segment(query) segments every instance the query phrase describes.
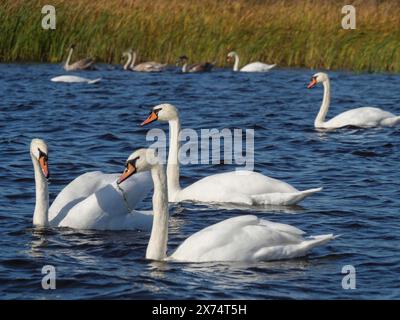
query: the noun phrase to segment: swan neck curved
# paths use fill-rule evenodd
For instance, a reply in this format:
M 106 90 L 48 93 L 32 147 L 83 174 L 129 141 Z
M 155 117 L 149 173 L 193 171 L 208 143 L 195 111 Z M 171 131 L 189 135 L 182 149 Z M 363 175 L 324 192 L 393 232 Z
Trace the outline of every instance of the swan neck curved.
M 32 160 L 34 168 L 36 200 L 34 213 L 33 218 L 33 225 L 38 226 L 47 226 L 48 224 L 49 197 L 48 190 L 48 183 L 46 179 L 43 175 L 40 168 L 38 161 L 31 155 Z
M 175 201 L 175 196 L 181 189 L 179 181 L 180 180 L 179 159 L 179 149 L 180 145 L 179 142 L 180 124 L 180 120 L 178 116 L 177 118 L 169 121 L 169 148 L 167 170 L 168 192 L 168 196 L 171 201 Z
M 137 56 L 136 52 L 133 52 L 131 55 L 131 61 L 130 68 L 133 68 L 135 65 L 136 60 Z
M 238 54 L 235 54 L 235 60 L 233 70 L 233 71 L 237 72 L 235 71 L 239 71 L 239 64 L 240 62 Z
M 124 70 L 127 70 L 132 61 L 132 55 L 130 52 L 129 52 L 125 54 L 129 57 L 128 58 L 126 62 L 123 67 Z
M 318 114 L 315 120 L 314 126 L 317 128 L 322 127 L 323 127 L 327 113 L 329 109 L 330 101 L 330 83 L 329 79 L 328 79 L 323 82 L 324 91 L 323 100 Z
M 146 252 L 146 259 L 157 260 L 162 260 L 166 258 L 168 237 L 168 221 L 169 219 L 168 206 L 167 179 L 163 167 L 160 165 L 156 165 L 151 169 L 151 173 L 154 186 L 153 203 L 153 224 L 150 238 Z

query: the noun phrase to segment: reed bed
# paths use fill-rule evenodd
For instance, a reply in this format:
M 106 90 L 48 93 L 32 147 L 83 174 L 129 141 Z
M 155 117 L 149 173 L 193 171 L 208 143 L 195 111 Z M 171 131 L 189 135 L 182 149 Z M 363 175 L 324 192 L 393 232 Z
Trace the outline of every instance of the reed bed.
M 240 54 L 242 64 L 256 60 L 288 67 L 300 67 L 379 72 L 383 71 L 400 72 L 400 7 L 397 0 L 362 0 L 356 1 L 292 0 L 109 0 L 3 0 L 0 4 L 0 62 L 26 61 L 59 62 L 65 59 L 69 45 L 76 44 L 75 58 L 87 56 L 95 57 L 98 62 L 120 63 L 122 52 L 128 48 L 138 49 L 140 60 L 156 60 L 162 62 L 174 63 L 179 55 L 186 54 L 193 61 L 214 61 L 220 66 L 226 66 L 225 58 L 228 51 L 235 50 Z M 56 30 L 42 30 L 41 25 L 41 7 L 46 4 L 53 4 L 58 12 Z M 342 14 L 341 9 L 344 4 L 353 4 L 357 10 L 357 30 L 344 30 L 341 26 Z

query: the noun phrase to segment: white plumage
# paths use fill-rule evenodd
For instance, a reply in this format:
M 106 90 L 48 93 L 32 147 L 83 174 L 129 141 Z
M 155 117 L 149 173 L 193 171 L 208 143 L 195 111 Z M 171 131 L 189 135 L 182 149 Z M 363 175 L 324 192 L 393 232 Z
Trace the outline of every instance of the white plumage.
M 156 260 L 168 260 L 188 262 L 237 261 L 263 261 L 288 259 L 306 255 L 311 249 L 327 242 L 335 237 L 331 234 L 317 236 L 306 239 L 303 236 L 303 231 L 289 225 L 267 221 L 252 215 L 241 216 L 228 219 L 205 228 L 193 234 L 180 245 L 171 256 L 167 257 L 168 225 L 168 217 L 167 178 L 162 166 L 151 149 L 140 149 L 131 154 L 128 160 L 131 164 L 131 170 L 123 172 L 122 186 L 131 176 L 140 172 L 151 171 L 154 186 L 153 205 L 154 216 L 152 230 L 146 253 L 146 258 Z
M 340 114 L 329 120 L 325 121 L 326 116 L 328 112 L 330 104 L 330 83 L 328 75 L 325 73 L 322 72 L 314 74 L 308 86 L 309 89 L 314 87 L 318 83 L 322 83 L 324 87 L 324 94 L 322 103 L 318 114 L 314 123 L 315 128 L 326 129 L 334 129 L 349 126 L 364 128 L 394 126 L 400 123 L 400 117 L 379 108 L 371 107 L 363 107 L 349 110 Z

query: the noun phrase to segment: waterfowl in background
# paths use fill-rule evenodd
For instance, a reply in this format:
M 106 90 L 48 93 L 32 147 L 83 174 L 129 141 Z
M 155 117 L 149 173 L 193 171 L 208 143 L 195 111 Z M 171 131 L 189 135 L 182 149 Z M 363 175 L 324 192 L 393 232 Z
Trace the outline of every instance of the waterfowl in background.
M 310 89 L 314 87 L 319 83 L 322 83 L 324 90 L 323 100 L 318 114 L 314 123 L 315 128 L 322 129 L 334 129 L 348 126 L 364 128 L 379 127 L 389 127 L 394 126 L 400 123 L 400 117 L 379 108 L 371 107 L 363 107 L 349 110 L 342 113 L 327 121 L 325 119 L 329 109 L 330 103 L 330 81 L 328 75 L 322 72 L 320 72 L 313 75 L 310 82 L 306 88 Z
M 124 70 L 128 70 L 140 72 L 160 72 L 165 70 L 167 66 L 167 64 L 163 64 L 156 62 L 153 61 L 141 63 L 137 65 L 135 65 L 137 54 L 136 52 L 132 50 L 128 50 L 123 53 L 123 56 L 127 58 L 127 60 L 124 65 L 123 68 Z
M 175 106 L 168 104 L 161 104 L 154 107 L 147 119 L 142 124 L 142 126 L 155 121 L 169 122 L 169 150 L 167 170 L 168 184 L 168 197 L 170 202 L 193 201 L 207 203 L 226 203 L 248 205 L 252 206 L 263 205 L 294 205 L 309 196 L 322 190 L 322 188 L 311 189 L 303 191 L 298 190 L 292 186 L 282 181 L 268 177 L 257 172 L 241 170 L 216 174 L 206 177 L 182 189 L 180 185 L 179 158 L 179 143 L 180 121 L 178 111 Z
M 177 61 L 177 65 L 182 64 L 182 72 L 185 73 L 190 72 L 188 73 L 201 72 L 210 72 L 214 66 L 214 64 L 208 62 L 202 63 L 198 63 L 190 65 L 188 65 L 188 60 L 189 60 L 187 56 L 183 55 L 182 57 L 181 55 Z
M 49 179 L 48 158 L 48 148 L 46 142 L 40 139 L 32 139 L 30 151 L 34 169 L 36 190 L 36 201 L 33 222 L 34 226 L 68 227 L 78 229 L 117 230 L 150 230 L 152 222 L 152 213 L 147 211 L 138 211 L 132 210 L 152 188 L 151 176 L 147 173 L 138 175 L 128 183 L 121 188 L 117 184 L 118 174 L 105 174 L 99 171 L 86 173 L 75 179 L 62 190 L 49 208 L 48 177 Z
M 290 259 L 306 255 L 311 249 L 324 244 L 336 237 L 332 234 L 328 234 L 303 238 L 304 232 L 292 226 L 260 219 L 252 215 L 246 215 L 227 219 L 198 231 L 185 240 L 175 251 L 171 256 L 167 257 L 168 229 L 169 214 L 168 209 L 168 192 L 167 179 L 163 167 L 151 149 L 139 149 L 130 155 L 127 161 L 126 169 L 117 182 L 122 185 L 133 176 L 142 172 L 150 171 L 154 183 L 153 205 L 154 219 L 150 238 L 146 252 L 146 259 L 188 262 L 203 262 L 264 261 Z
M 100 82 L 102 78 L 92 79 L 88 79 L 83 77 L 66 75 L 61 75 L 63 76 L 58 76 L 51 79 L 52 82 L 74 83 L 83 83 L 94 84 Z
M 234 51 L 228 53 L 227 57 L 227 61 L 232 62 L 230 61 L 234 61 L 233 71 L 248 72 L 266 72 L 275 67 L 277 65 L 275 64 L 267 64 L 260 62 L 254 62 L 246 65 L 240 69 L 239 68 L 240 61 L 239 58 L 238 54 Z
M 67 71 L 84 70 L 89 70 L 93 69 L 93 65 L 94 61 L 92 58 L 86 58 L 75 62 L 71 64 L 70 63 L 71 58 L 75 47 L 76 46 L 72 45 L 70 47 L 68 56 L 66 61 L 64 65 L 64 69 Z

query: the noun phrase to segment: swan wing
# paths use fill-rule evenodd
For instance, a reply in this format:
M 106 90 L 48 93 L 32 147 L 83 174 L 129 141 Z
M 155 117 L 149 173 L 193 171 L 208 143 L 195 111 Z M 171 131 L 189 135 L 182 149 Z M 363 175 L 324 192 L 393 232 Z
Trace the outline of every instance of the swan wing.
M 171 259 L 179 261 L 197 262 L 218 261 L 246 261 L 269 260 L 277 260 L 301 256 L 307 253 L 309 249 L 318 244 L 322 244 L 334 237 L 331 234 L 323 238 L 311 239 L 315 241 L 310 245 L 302 236 L 304 232 L 292 226 L 260 219 L 252 215 L 247 215 L 228 219 L 208 227 L 192 235 L 181 244 L 171 256 Z
M 285 182 L 265 176 L 259 173 L 251 171 L 232 171 L 208 176 L 196 182 L 180 191 L 178 201 L 188 200 L 204 202 L 219 202 L 242 203 L 251 205 L 255 201 L 251 198 L 257 195 L 262 195 L 274 193 L 296 193 L 300 191 Z
M 90 68 L 94 61 L 92 58 L 86 58 L 75 62 L 76 63 L 72 63 L 69 67 L 70 70 L 82 70 Z
M 52 204 L 49 210 L 49 220 L 52 225 L 58 225 L 71 211 L 79 203 L 86 200 L 89 197 L 117 180 L 120 174 L 105 174 L 99 171 L 96 171 L 83 174 L 79 176 L 66 186 L 58 195 Z M 124 182 L 120 187 L 130 208 L 134 208 L 147 194 L 152 188 L 152 182 L 150 174 L 148 172 L 137 174 Z M 115 201 L 126 206 L 124 199 L 116 196 L 111 200 L 110 198 L 109 201 Z M 106 189 L 113 193 L 112 189 Z M 110 205 L 118 205 L 114 203 L 110 203 Z M 104 196 L 104 190 L 102 194 Z
M 188 67 L 189 72 L 207 72 L 211 71 L 214 66 L 212 63 L 206 62 L 204 63 L 200 63 L 194 64 Z
M 324 127 L 329 128 L 338 128 L 347 126 L 362 127 L 373 127 L 383 125 L 385 124 L 385 120 L 389 118 L 396 117 L 391 113 L 378 108 L 372 107 L 362 107 L 360 108 L 352 109 L 342 113 L 338 115 L 326 122 L 325 121 Z
M 275 64 L 267 64 L 259 62 L 255 62 L 248 64 L 240 69 L 241 72 L 266 72 L 275 67 L 277 65 Z
M 99 82 L 101 79 L 101 78 L 90 80 L 92 79 L 82 78 L 84 77 L 73 76 L 63 75 L 65 76 L 60 76 L 52 78 L 51 81 L 54 82 L 76 83 L 83 83 L 83 82 L 91 84 Z
M 133 197 L 128 193 L 126 188 L 123 192 L 119 187 L 115 181 L 102 187 L 78 203 L 68 210 L 67 214 L 63 217 L 58 226 L 79 229 L 114 230 L 128 230 L 141 229 L 148 230 L 151 228 L 152 216 L 147 212 L 131 210 L 128 197 Z M 143 188 L 142 184 L 140 180 L 136 180 L 134 184 L 136 185 L 135 190 L 139 190 Z
M 166 64 L 162 64 L 152 61 L 149 62 L 145 62 L 137 65 L 133 68 L 134 71 L 147 72 L 156 72 L 161 71 L 165 68 Z

